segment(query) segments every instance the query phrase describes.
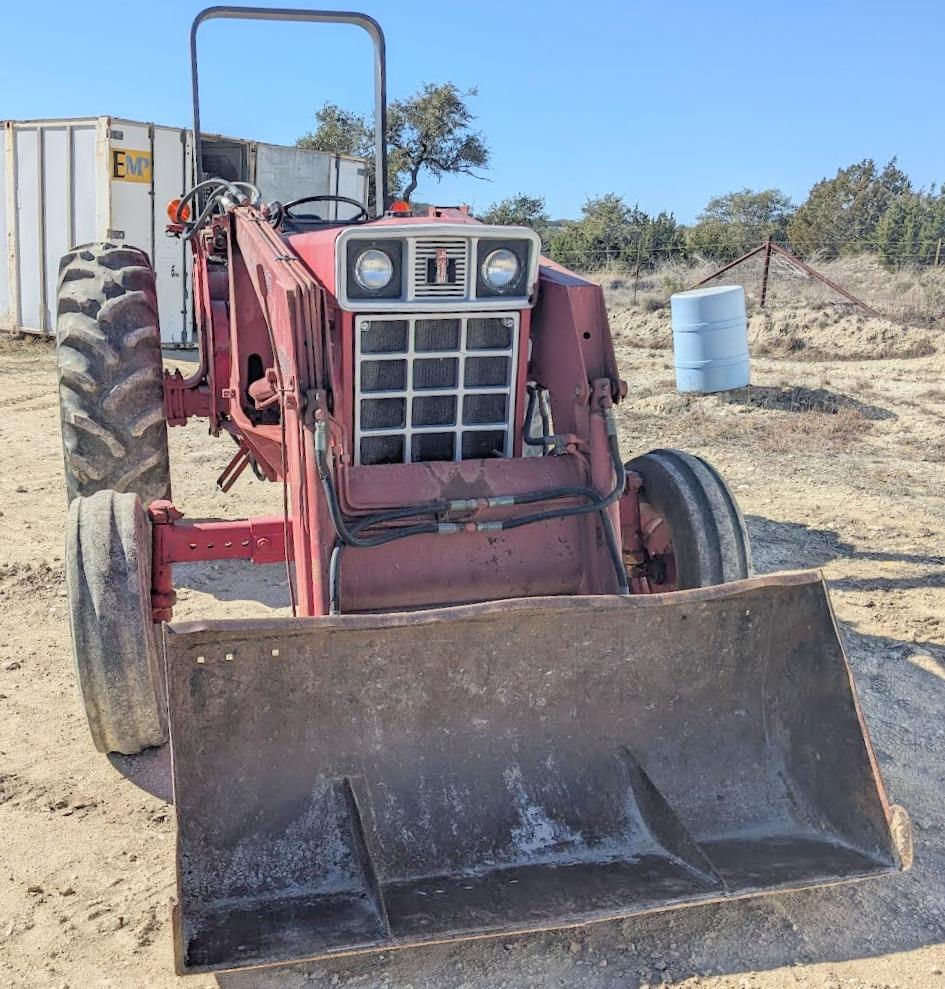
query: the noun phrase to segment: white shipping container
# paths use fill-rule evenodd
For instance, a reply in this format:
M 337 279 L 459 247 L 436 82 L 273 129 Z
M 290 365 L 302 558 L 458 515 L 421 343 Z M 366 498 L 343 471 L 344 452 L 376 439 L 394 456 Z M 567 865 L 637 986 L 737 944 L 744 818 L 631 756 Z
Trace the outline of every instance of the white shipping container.
M 193 184 L 193 135 L 187 130 L 104 116 L 63 120 L 5 121 L 0 136 L 0 246 L 0 328 L 47 335 L 55 332 L 55 304 L 59 260 L 73 245 L 104 240 L 122 241 L 147 251 L 155 268 L 162 339 L 168 347 L 195 346 L 189 281 L 190 251 L 180 239 L 166 236 L 167 204 Z M 367 176 L 364 162 L 352 158 L 243 140 L 204 135 L 204 156 L 235 169 L 228 177 L 254 181 L 265 199 L 286 201 L 306 195 L 339 194 L 367 203 Z M 330 218 L 345 218 L 355 211 L 352 207 L 330 205 Z M 210 146 L 219 146 L 224 157 L 207 155 Z

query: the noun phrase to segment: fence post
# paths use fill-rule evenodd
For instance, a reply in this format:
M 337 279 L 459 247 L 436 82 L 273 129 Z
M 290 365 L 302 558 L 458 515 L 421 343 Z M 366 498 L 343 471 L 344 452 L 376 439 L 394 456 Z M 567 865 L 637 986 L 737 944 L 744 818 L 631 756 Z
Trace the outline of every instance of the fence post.
M 760 308 L 765 306 L 770 264 L 772 249 L 772 237 L 769 235 L 766 240 L 765 246 L 760 298 Z
M 943 239 L 939 237 L 937 244 L 935 255 L 934 265 L 938 267 L 940 263 L 941 252 Z
M 641 232 L 638 241 L 637 253 L 634 277 L 634 282 L 633 286 L 632 299 L 634 305 L 636 302 L 639 278 L 641 266 L 642 254 L 642 247 L 643 233 Z

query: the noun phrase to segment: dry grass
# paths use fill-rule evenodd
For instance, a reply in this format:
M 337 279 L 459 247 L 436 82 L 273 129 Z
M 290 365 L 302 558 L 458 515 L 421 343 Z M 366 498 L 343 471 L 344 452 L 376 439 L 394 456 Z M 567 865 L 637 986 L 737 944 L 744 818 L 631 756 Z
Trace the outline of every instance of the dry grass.
M 852 406 L 846 406 L 831 414 L 812 409 L 794 412 L 743 409 L 741 414 L 733 416 L 720 416 L 711 409 L 695 409 L 686 425 L 688 435 L 701 437 L 702 442 L 737 446 L 780 453 L 820 453 L 846 451 L 863 438 L 870 425 L 870 419 L 860 410 Z
M 945 327 L 945 266 L 934 268 L 906 267 L 891 271 L 882 266 L 875 257 L 864 255 L 823 262 L 811 261 L 814 268 L 892 321 L 922 327 Z M 716 262 L 698 258 L 691 262 L 672 260 L 642 272 L 635 300 L 632 274 L 623 270 L 605 269 L 592 276 L 603 285 L 612 304 L 619 307 L 635 307 L 649 313 L 667 304 L 669 296 L 692 286 L 719 268 Z M 774 257 L 768 287 L 768 304 L 773 308 L 796 305 L 828 311 L 836 306 L 849 306 L 829 287 L 799 271 L 782 259 Z M 749 307 L 754 308 L 759 300 L 763 261 L 757 256 L 716 280 L 713 284 L 740 284 L 744 286 Z
M 945 345 L 945 319 L 935 323 L 919 318 L 915 310 L 907 320 L 872 316 L 848 301 L 804 300 L 804 292 L 771 291 L 765 309 L 753 304 L 750 278 L 744 282 L 748 298 L 750 347 L 752 355 L 810 361 L 909 359 L 929 356 Z M 605 291 L 615 342 L 643 349 L 670 349 L 672 345 L 671 313 L 666 302 L 669 293 L 692 284 L 704 271 L 700 266 L 671 262 L 647 274 L 634 303 L 632 285 L 625 276 L 606 271 L 597 276 Z M 884 279 L 895 294 L 898 274 L 886 272 L 867 259 L 849 259 L 833 263 L 834 267 L 853 270 L 854 262 L 871 269 L 877 280 Z M 945 276 L 923 271 L 921 278 L 929 282 L 938 276 L 945 285 Z M 739 277 L 750 275 L 747 264 Z M 830 271 L 834 277 L 841 277 L 837 271 Z
M 795 360 L 821 361 L 830 360 L 859 361 L 892 359 L 910 359 L 928 356 L 936 352 L 935 339 L 941 337 L 927 329 L 869 316 L 848 305 L 836 305 L 829 310 L 793 305 L 756 310 L 749 318 L 749 334 L 752 353 L 757 356 L 789 357 Z
M 848 451 L 867 438 L 874 422 L 892 417 L 887 411 L 835 393 L 798 387 L 753 387 L 719 395 L 681 395 L 673 391 L 673 382 L 660 382 L 662 390 L 650 388 L 632 389 L 628 406 L 621 405 L 619 411 L 624 438 L 633 448 L 653 444 L 653 437 L 659 437 L 659 444 L 694 449 L 729 447 L 734 451 L 750 449 L 783 454 L 822 454 Z
M 922 451 L 922 459 L 927 462 L 932 463 L 945 463 L 945 438 L 939 438 L 923 446 Z

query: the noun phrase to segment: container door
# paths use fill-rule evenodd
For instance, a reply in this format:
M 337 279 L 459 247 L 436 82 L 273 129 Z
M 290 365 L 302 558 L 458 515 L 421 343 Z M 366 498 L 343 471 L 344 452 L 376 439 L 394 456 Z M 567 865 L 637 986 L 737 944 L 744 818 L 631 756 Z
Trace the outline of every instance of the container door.
M 43 241 L 42 247 L 41 328 L 44 333 L 55 333 L 59 261 L 76 242 L 72 233 L 72 175 L 73 167 L 72 144 L 72 129 L 68 124 L 43 125 L 38 131 L 40 140 L 42 233 Z
M 98 141 L 97 126 L 95 122 L 70 125 L 71 165 L 71 186 L 72 216 L 69 247 L 101 240 L 107 227 L 108 186 L 103 164 L 97 162 L 96 154 Z
M 328 153 L 298 148 L 259 143 L 256 148 L 255 182 L 264 200 L 277 200 L 284 203 L 301 197 L 315 195 L 326 195 L 334 192 L 331 171 L 332 156 Z M 305 212 L 317 213 L 327 219 L 335 219 L 334 203 L 312 204 Z
M 334 182 L 333 192 L 338 195 L 354 199 L 366 206 L 368 199 L 368 188 L 367 169 L 365 164 L 362 160 L 346 157 L 336 156 L 333 160 Z M 355 214 L 356 210 L 346 204 L 338 204 L 338 211 L 337 218 L 344 219 L 349 218 Z
M 12 213 L 7 199 L 10 188 L 7 179 L 7 151 L 8 135 L 12 133 L 10 126 L 4 121 L 0 131 L 0 329 L 11 329 L 16 325 L 11 309 L 10 270 L 10 254 L 14 245 L 9 238 L 8 216 Z
M 41 180 L 40 148 L 41 144 L 39 127 L 34 126 L 15 128 L 13 132 L 16 183 L 14 216 L 16 248 L 16 269 L 19 327 L 28 332 L 43 333 L 43 310 L 41 294 L 43 284 L 42 269 L 43 260 L 41 222 L 42 217 L 40 196 Z
M 165 230 L 168 220 L 166 209 L 171 200 L 181 197 L 186 190 L 186 147 L 183 130 L 155 126 L 153 134 L 154 159 L 153 166 L 154 251 L 152 259 L 155 270 L 162 342 L 171 346 L 187 346 L 191 344 L 187 305 L 188 284 L 186 274 L 186 245 L 180 238 L 168 237 Z
M 153 192 L 153 129 L 151 125 L 120 120 L 111 120 L 109 137 L 108 166 L 110 180 L 111 218 L 107 235 L 110 240 L 123 242 L 142 249 L 153 259 L 154 255 Z
M 9 323 L 27 332 L 49 334 L 55 333 L 58 275 L 60 259 L 73 245 L 99 240 L 96 215 L 100 197 L 96 169 L 96 121 L 82 120 L 20 125 L 15 123 L 7 132 L 7 140 L 13 143 L 7 171 L 9 223 L 9 252 L 5 260 L 10 270 Z

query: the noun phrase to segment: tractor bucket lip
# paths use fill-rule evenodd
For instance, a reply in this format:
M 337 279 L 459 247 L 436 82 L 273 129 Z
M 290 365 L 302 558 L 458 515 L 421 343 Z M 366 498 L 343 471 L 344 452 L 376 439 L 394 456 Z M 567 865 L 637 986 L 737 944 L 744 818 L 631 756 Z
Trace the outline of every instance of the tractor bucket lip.
M 698 897 L 633 909 L 599 909 L 556 920 L 511 923 L 499 929 L 489 927 L 439 934 L 417 934 L 402 940 L 394 938 L 370 939 L 337 948 L 324 947 L 281 959 L 233 960 L 232 964 L 188 962 L 185 956 L 185 924 L 180 896 L 182 891 L 181 840 L 178 829 L 176 870 L 178 896 L 171 901 L 175 971 L 180 975 L 257 969 L 432 945 L 569 929 L 653 913 L 800 890 L 848 884 L 911 868 L 912 860 L 912 827 L 907 810 L 889 802 L 862 710 L 861 703 L 823 576 L 819 569 L 776 572 L 716 586 L 637 596 L 600 595 L 524 597 L 402 612 L 345 614 L 319 617 L 247 619 L 201 619 L 164 625 L 165 646 L 177 635 L 191 636 L 194 645 L 200 645 L 200 633 L 226 634 L 229 642 L 238 643 L 241 637 L 277 633 L 285 640 L 309 634 L 313 629 L 363 631 L 431 625 L 453 620 L 488 619 L 500 613 L 552 610 L 610 611 L 621 608 L 643 611 L 665 607 L 668 603 L 693 605 L 725 600 L 763 589 L 823 585 L 825 602 L 849 685 L 851 702 L 861 731 L 873 784 L 889 830 L 891 855 L 888 861 L 874 860 L 870 868 L 854 869 L 838 877 L 787 881 L 764 888 L 729 889 L 724 880 L 716 892 L 707 890 Z M 175 814 L 180 813 L 177 797 L 178 777 L 173 724 L 170 741 Z
M 760 898 L 866 882 L 879 877 L 882 873 L 872 871 L 833 880 L 789 884 L 780 888 L 736 893 L 726 893 L 678 903 L 670 903 L 631 912 L 624 911 L 604 912 L 567 922 L 553 922 L 539 925 L 531 924 L 484 931 L 432 937 L 400 942 L 386 941 L 359 947 L 326 951 L 296 956 L 290 960 L 241 963 L 226 967 L 215 965 L 197 966 L 185 963 L 180 905 L 176 898 L 171 901 L 175 974 L 183 976 L 213 973 L 242 972 L 303 964 L 394 951 L 413 950 L 440 945 L 508 938 L 571 930 L 656 914 Z M 901 815 L 910 834 L 909 840 L 911 849 L 911 826 L 906 810 L 899 805 L 891 805 L 895 821 Z M 886 874 L 895 871 L 907 871 L 911 866 L 911 858 L 909 864 L 903 864 L 899 870 L 886 870 Z
M 826 582 L 820 569 L 807 569 L 776 572 L 713 586 L 659 593 L 623 596 L 614 594 L 584 595 L 555 595 L 509 598 L 396 612 L 367 612 L 307 617 L 197 619 L 185 622 L 165 623 L 164 628 L 167 635 L 225 631 L 234 632 L 278 631 L 290 636 L 294 634 L 303 635 L 313 627 L 364 630 L 428 624 L 455 618 L 489 617 L 493 613 L 553 608 L 557 609 L 614 608 L 617 602 L 628 608 L 660 608 L 668 603 L 707 602 L 736 596 L 745 591 L 767 587 L 785 587 Z M 839 631 L 832 606 L 830 612 L 835 631 Z

